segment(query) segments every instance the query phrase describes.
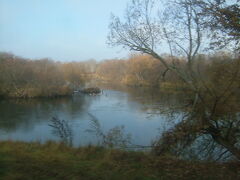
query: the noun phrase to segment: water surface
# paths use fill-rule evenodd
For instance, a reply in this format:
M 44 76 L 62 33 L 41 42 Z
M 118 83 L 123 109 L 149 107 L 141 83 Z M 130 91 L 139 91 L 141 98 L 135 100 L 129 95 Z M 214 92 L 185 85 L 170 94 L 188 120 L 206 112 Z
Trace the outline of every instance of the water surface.
M 73 130 L 73 142 L 74 146 L 80 146 L 97 143 L 97 139 L 94 135 L 86 131 L 90 126 L 91 116 L 90 118 L 89 113 L 96 117 L 100 122 L 102 130 L 106 132 L 110 129 L 116 126 L 124 125 L 126 133 L 130 133 L 132 137 L 132 143 L 140 145 L 150 145 L 152 140 L 156 138 L 163 129 L 169 126 L 166 122 L 167 116 L 163 114 L 159 114 L 159 111 L 166 109 L 172 104 L 176 104 L 176 99 L 166 95 L 162 96 L 159 98 L 153 93 L 146 92 L 142 90 L 122 91 L 110 90 L 104 90 L 102 94 L 97 96 L 81 95 L 74 95 L 73 97 L 52 99 L 31 99 L 27 100 L 21 99 L 0 100 L 0 134 L 1 140 L 17 140 L 29 142 L 36 141 L 45 142 L 49 140 L 59 141 L 61 139 L 52 133 L 53 128 L 49 126 L 51 118 L 55 116 L 68 121 Z

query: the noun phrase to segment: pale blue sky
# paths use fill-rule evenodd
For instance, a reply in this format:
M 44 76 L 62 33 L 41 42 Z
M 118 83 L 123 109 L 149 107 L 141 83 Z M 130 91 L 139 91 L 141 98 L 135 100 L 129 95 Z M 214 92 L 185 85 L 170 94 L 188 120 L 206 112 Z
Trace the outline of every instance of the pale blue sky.
M 57 0 L 0 0 L 0 51 L 10 52 L 23 57 L 30 58 L 42 58 L 47 57 L 56 60 L 68 61 L 75 60 L 85 60 L 93 58 L 99 60 L 113 58 L 121 58 L 127 56 L 128 52 L 120 48 L 110 48 L 106 45 L 106 41 L 108 32 L 108 26 L 111 12 L 119 16 L 123 15 L 126 5 L 129 0 Z

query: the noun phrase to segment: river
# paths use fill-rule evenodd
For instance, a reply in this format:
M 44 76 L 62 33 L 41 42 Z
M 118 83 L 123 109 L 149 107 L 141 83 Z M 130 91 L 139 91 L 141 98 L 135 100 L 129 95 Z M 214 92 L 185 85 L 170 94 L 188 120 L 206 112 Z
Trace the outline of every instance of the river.
M 176 120 L 170 121 L 169 116 L 165 113 L 171 105 L 174 105 L 180 101 L 169 93 L 160 96 L 154 91 L 150 92 L 143 89 L 132 89 L 116 90 L 104 89 L 102 94 L 93 96 L 79 94 L 69 97 L 50 99 L 45 98 L 37 99 L 16 99 L 0 100 L 0 136 L 1 140 L 6 140 L 23 141 L 27 142 L 36 141 L 43 143 L 50 140 L 56 141 L 60 141 L 60 138 L 53 133 L 53 128 L 50 126 L 52 117 L 57 117 L 67 121 L 73 132 L 73 144 L 75 147 L 98 143 L 98 139 L 93 133 L 89 133 L 87 130 L 91 129 L 91 115 L 95 117 L 100 123 L 102 131 L 106 132 L 115 127 L 123 125 L 124 127 L 124 132 L 131 134 L 131 143 L 139 145 L 148 145 L 165 130 L 174 124 Z M 173 119 L 177 119 L 179 113 L 176 113 Z

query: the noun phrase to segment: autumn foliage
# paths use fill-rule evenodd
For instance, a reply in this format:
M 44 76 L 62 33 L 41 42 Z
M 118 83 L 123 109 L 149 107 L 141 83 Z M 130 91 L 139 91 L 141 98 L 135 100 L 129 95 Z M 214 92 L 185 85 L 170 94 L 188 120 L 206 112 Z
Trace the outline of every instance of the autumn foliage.
M 123 60 L 107 60 L 100 63 L 97 67 L 96 74 L 96 78 L 99 80 L 110 83 L 115 83 L 138 87 L 141 86 L 158 87 L 161 83 L 162 85 L 168 82 L 175 82 L 179 80 L 175 74 L 170 72 L 168 73 L 166 72 L 166 68 L 157 60 L 147 55 L 133 54 L 135 55 L 130 55 L 129 59 Z M 169 58 L 169 63 L 171 63 L 171 58 Z M 180 63 L 181 61 L 180 59 L 176 60 Z
M 23 98 L 32 97 L 52 97 L 68 95 L 72 93 L 72 91 L 81 87 L 85 84 L 86 80 L 89 79 L 91 73 L 86 63 L 82 62 L 75 62 L 65 63 L 55 62 L 49 59 L 33 60 L 17 57 L 11 54 L 5 53 L 0 53 L 0 95 L 7 97 L 19 97 Z

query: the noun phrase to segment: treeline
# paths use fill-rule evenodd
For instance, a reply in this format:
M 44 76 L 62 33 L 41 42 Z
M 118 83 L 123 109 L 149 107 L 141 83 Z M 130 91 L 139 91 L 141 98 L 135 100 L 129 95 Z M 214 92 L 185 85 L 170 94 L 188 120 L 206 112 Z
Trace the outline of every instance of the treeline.
M 9 97 L 19 97 L 23 98 L 34 97 L 51 97 L 71 95 L 73 91 L 83 88 L 88 83 L 93 80 L 95 80 L 106 83 L 119 84 L 137 87 L 144 86 L 162 88 L 166 88 L 170 90 L 176 87 L 184 87 L 184 81 L 176 73 L 165 68 L 161 62 L 150 56 L 138 54 L 132 55 L 127 59 L 117 60 L 118 59 L 109 60 L 105 60 L 98 63 L 94 60 L 79 62 L 58 62 L 48 59 L 32 60 L 23 58 L 7 53 L 0 53 L 0 96 Z M 204 80 L 206 86 L 217 87 L 230 80 L 226 76 L 234 76 L 230 72 L 234 73 L 239 66 L 239 61 L 235 61 L 236 58 L 232 55 L 227 53 L 219 53 L 214 55 L 198 55 L 193 65 L 194 69 L 193 70 L 198 74 L 197 78 Z M 166 62 L 170 65 L 173 64 L 177 65 L 183 71 L 188 71 L 187 60 L 181 57 L 173 57 L 165 55 Z
M 170 88 L 174 86 L 183 86 L 184 82 L 176 73 L 165 68 L 163 64 L 159 61 L 150 56 L 146 55 L 139 55 L 131 55 L 128 59 L 124 60 L 106 60 L 98 64 L 96 71 L 95 77 L 103 82 L 123 84 L 130 86 L 134 86 L 139 87 L 139 86 L 162 87 L 166 87 Z M 234 72 L 233 68 L 237 68 L 240 66 L 233 60 L 238 59 L 233 55 L 228 53 L 220 52 L 213 55 L 199 55 L 197 56 L 193 66 L 194 66 L 193 70 L 198 74 L 197 78 L 203 79 L 208 85 L 220 81 L 219 77 L 222 76 L 227 77 L 230 70 L 228 66 L 231 66 L 231 71 Z M 164 56 L 166 61 L 169 65 L 173 64 L 177 65 L 182 71 L 187 71 L 188 68 L 187 63 L 187 59 L 180 57 L 173 57 L 166 55 Z
M 6 97 L 19 97 L 23 98 L 32 97 L 52 97 L 69 95 L 76 89 L 83 87 L 87 81 L 91 78 L 92 68 L 96 61 L 76 62 L 62 63 L 53 61 L 49 59 L 32 60 L 19 57 L 13 55 L 8 53 L 0 53 L 0 95 Z
M 147 55 L 142 55 L 134 54 L 136 55 L 131 55 L 128 59 L 124 60 L 106 60 L 102 62 L 97 66 L 96 73 L 96 78 L 105 82 L 115 83 L 119 83 L 124 84 L 130 86 L 137 86 L 135 87 L 144 86 L 159 86 L 163 82 L 175 82 L 179 80 L 177 76 L 173 73 L 167 73 L 165 67 L 161 63 L 161 62 Z M 172 63 L 174 61 L 180 64 L 184 64 L 184 60 L 175 58 L 173 59 L 169 58 L 168 63 Z

